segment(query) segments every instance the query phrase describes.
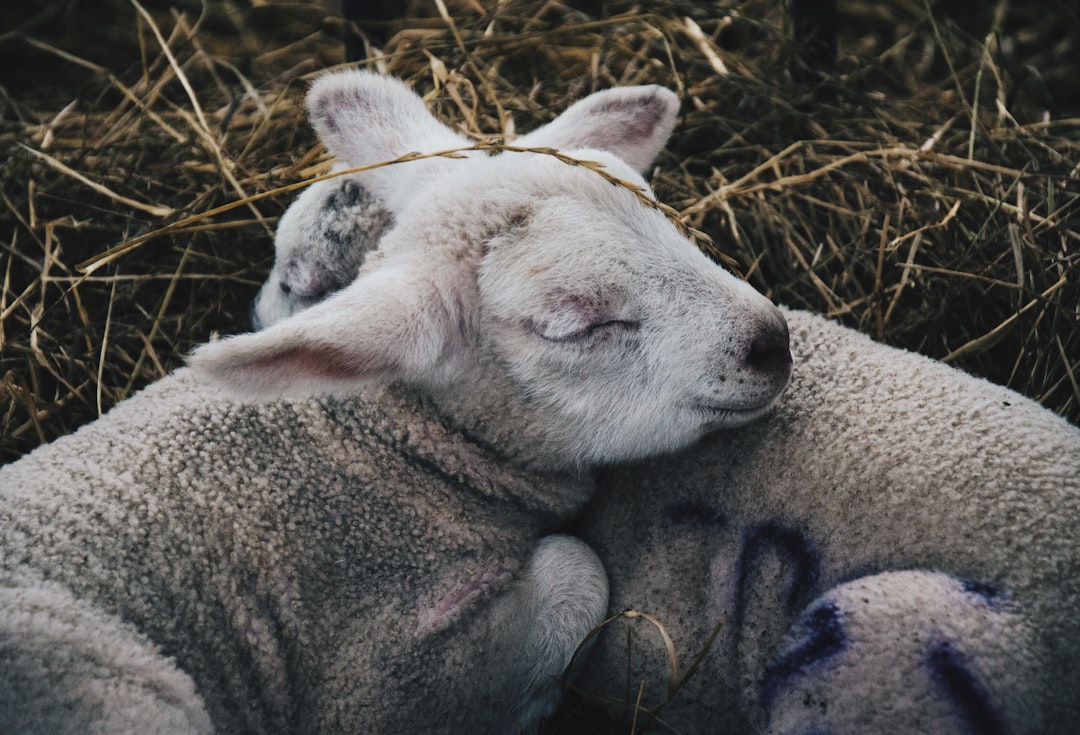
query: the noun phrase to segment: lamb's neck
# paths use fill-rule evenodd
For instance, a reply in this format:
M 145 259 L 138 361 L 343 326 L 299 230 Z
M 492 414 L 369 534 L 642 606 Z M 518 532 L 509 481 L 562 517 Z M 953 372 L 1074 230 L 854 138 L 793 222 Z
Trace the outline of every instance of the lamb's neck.
M 546 473 L 587 474 L 589 469 L 577 449 L 577 443 L 568 428 L 558 429 L 565 423 L 524 387 L 509 377 L 495 355 L 487 354 L 451 384 L 426 386 L 421 391 L 427 403 L 447 424 L 476 442 L 488 446 L 506 462 L 513 463 L 535 472 Z
M 513 419 L 514 406 L 496 401 L 489 411 L 460 413 L 461 405 L 447 406 L 452 401 L 438 400 L 428 392 L 397 385 L 377 389 L 378 403 L 389 420 L 387 428 L 394 436 L 384 436 L 413 457 L 439 467 L 445 472 L 488 495 L 522 504 L 531 509 L 564 518 L 576 512 L 592 495 L 594 482 L 591 474 L 557 462 L 546 462 L 536 458 L 536 444 L 530 445 L 528 431 L 514 431 L 520 424 Z

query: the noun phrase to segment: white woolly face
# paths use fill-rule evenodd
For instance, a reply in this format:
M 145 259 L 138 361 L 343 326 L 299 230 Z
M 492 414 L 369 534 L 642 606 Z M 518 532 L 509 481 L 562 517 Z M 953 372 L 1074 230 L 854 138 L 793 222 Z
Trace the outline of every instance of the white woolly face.
M 480 331 L 523 390 L 557 416 L 563 438 L 597 463 L 628 459 L 683 447 L 711 429 L 741 425 L 767 412 L 788 382 L 790 369 L 786 323 L 776 308 L 750 286 L 714 264 L 674 228 L 662 213 L 645 206 L 630 193 L 581 168 L 568 172 L 558 161 L 541 161 L 528 168 L 539 179 L 535 185 L 549 194 L 532 198 L 521 221 L 492 238 L 478 269 Z M 633 181 L 637 176 L 614 160 L 605 160 L 607 169 Z M 604 157 L 594 150 L 584 156 L 593 160 Z
M 399 381 L 419 386 L 467 423 L 495 405 L 513 414 L 539 449 L 559 464 L 589 465 L 639 457 L 684 446 L 712 428 L 740 425 L 766 412 L 789 381 L 790 367 L 786 326 L 778 309 L 747 285 L 708 260 L 663 214 L 646 206 L 627 188 L 611 184 L 594 172 L 535 152 L 431 160 L 373 169 L 364 174 L 363 185 L 378 193 L 397 221 L 353 284 L 321 303 L 260 332 L 206 345 L 193 354 L 192 366 L 237 392 L 258 396 L 351 392 L 372 381 Z M 330 150 L 353 166 L 390 159 L 412 150 L 440 150 L 459 138 L 431 118 L 418 98 L 393 79 L 351 71 L 322 78 L 308 96 L 313 122 Z M 585 145 L 598 140 L 606 149 L 577 151 L 577 157 L 601 161 L 608 172 L 644 188 L 644 182 L 626 160 L 643 169 L 662 147 L 673 125 L 678 101 L 666 90 L 646 87 L 610 91 L 589 97 L 549 125 L 553 141 Z M 544 140 L 534 132 L 532 146 Z

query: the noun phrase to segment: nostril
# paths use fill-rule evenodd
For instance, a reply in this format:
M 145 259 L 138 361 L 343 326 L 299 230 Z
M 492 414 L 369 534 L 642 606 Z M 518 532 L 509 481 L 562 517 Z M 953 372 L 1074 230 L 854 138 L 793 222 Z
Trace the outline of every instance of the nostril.
M 787 327 L 786 323 L 779 325 L 772 325 L 762 330 L 751 343 L 746 362 L 749 367 L 760 372 L 778 372 L 785 371 L 792 365 L 792 360 L 789 345 L 789 336 Z
M 280 289 L 284 295 L 289 296 L 292 292 L 292 287 L 288 283 L 284 281 L 280 281 L 279 284 Z

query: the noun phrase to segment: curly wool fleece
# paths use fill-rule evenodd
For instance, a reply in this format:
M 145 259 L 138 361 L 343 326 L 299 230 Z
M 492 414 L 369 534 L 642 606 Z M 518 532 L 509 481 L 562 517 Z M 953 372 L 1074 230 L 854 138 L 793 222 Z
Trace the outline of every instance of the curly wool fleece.
M 545 527 L 571 512 L 579 490 L 554 481 L 540 494 L 535 474 L 518 472 L 426 416 L 409 396 L 388 391 L 374 403 L 356 399 L 242 405 L 223 401 L 186 369 L 153 385 L 89 426 L 0 470 L 0 556 L 4 581 L 0 606 L 0 711 L 14 732 L 66 732 L 92 721 L 109 730 L 108 712 L 139 708 L 148 697 L 164 704 L 149 710 L 148 730 L 172 731 L 170 721 L 187 721 L 191 731 L 210 732 L 208 711 L 219 731 L 289 732 L 302 721 L 336 730 L 347 722 L 375 732 L 407 721 L 452 730 L 456 716 L 482 728 L 484 711 L 494 715 L 519 681 L 490 682 L 491 701 L 475 702 L 482 685 L 460 692 L 465 651 L 487 649 L 498 633 L 481 614 L 459 615 L 469 593 L 484 607 L 492 605 L 490 592 L 507 588 Z M 441 696 L 406 703 L 389 691 L 420 671 Z M 476 703 L 476 711 L 446 710 L 453 698 Z M 40 688 L 48 675 L 62 680 L 60 686 Z
M 631 608 L 652 614 L 666 626 L 685 663 L 703 648 L 716 625 L 720 631 L 701 667 L 659 717 L 681 733 L 1017 733 L 1069 735 L 1080 717 L 1080 430 L 1027 398 L 924 357 L 884 346 L 815 314 L 787 309 L 795 366 L 793 379 L 774 416 L 742 429 L 718 433 L 678 455 L 602 474 L 599 495 L 587 511 L 582 537 L 598 552 L 609 574 L 613 612 Z M 666 650 L 650 625 L 636 627 L 631 682 L 648 681 L 643 703 L 665 700 L 669 666 Z M 616 694 L 627 691 L 625 635 L 609 629 L 590 661 L 583 687 Z

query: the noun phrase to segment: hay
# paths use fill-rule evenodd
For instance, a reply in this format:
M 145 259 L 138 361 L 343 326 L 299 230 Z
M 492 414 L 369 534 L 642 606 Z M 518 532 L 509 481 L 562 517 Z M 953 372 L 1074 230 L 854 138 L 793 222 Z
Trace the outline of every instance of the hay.
M 1080 242 L 1080 98 L 1075 8 L 1062 1 L 1024 9 L 1003 2 L 973 11 L 964 3 L 842 3 L 838 75 L 820 80 L 798 67 L 781 1 L 658 4 L 648 13 L 629 3 L 577 3 L 585 12 L 555 2 L 500 2 L 416 3 L 368 65 L 407 78 L 440 116 L 477 140 L 532 129 L 590 91 L 615 85 L 657 83 L 676 89 L 685 100 L 677 137 L 658 162 L 653 188 L 692 228 L 705 232 L 756 286 L 782 303 L 827 313 L 883 341 L 917 350 L 1017 389 L 1075 422 L 1080 421 Z M 246 327 L 248 305 L 272 261 L 272 228 L 295 193 L 286 188 L 318 173 L 326 160 L 304 120 L 301 101 L 309 75 L 344 60 L 334 3 L 138 3 L 109 0 L 7 10 L 0 39 L 0 195 L 0 462 L 72 430 L 179 364 L 193 344 Z M 85 273 L 77 268 L 124 242 L 130 246 Z

